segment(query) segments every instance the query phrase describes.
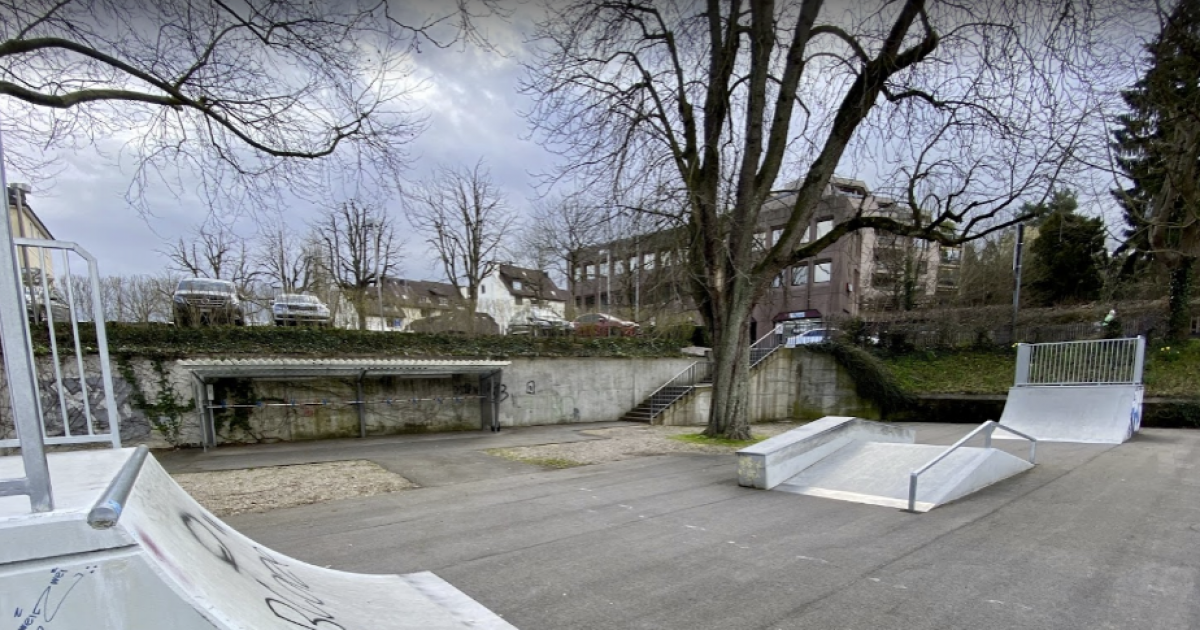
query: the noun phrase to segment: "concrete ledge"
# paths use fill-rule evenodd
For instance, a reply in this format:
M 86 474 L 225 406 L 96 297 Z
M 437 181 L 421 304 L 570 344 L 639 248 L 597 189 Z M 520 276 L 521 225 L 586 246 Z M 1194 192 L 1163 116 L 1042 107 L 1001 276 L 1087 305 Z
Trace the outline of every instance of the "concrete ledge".
M 738 451 L 738 482 L 740 486 L 770 489 L 790 478 L 824 458 L 853 442 L 915 443 L 915 430 L 908 428 L 858 418 L 841 416 L 827 416 L 818 420 Z

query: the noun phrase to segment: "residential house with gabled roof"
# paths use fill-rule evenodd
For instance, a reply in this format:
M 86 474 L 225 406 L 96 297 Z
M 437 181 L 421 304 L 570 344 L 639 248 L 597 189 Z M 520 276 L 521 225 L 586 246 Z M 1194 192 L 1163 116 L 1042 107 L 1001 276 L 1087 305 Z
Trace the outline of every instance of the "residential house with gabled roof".
M 453 285 L 446 283 L 384 277 L 381 286 L 369 290 L 365 300 L 367 326 L 369 330 L 400 332 L 408 332 L 413 322 L 430 317 L 434 317 L 455 310 L 466 309 L 465 302 Z
M 511 323 L 532 316 L 551 314 L 559 318 L 565 317 L 566 305 L 569 300 L 569 293 L 557 287 L 545 271 L 523 268 L 508 264 L 501 264 L 481 282 L 476 312 L 489 314 L 499 326 L 501 331 L 507 331 Z

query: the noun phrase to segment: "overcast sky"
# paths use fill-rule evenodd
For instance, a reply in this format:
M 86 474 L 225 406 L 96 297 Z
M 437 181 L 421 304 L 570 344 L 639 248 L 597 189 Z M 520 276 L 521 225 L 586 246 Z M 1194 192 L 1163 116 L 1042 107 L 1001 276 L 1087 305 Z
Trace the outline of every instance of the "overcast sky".
M 526 138 L 526 124 L 518 113 L 528 102 L 517 91 L 523 35 L 529 27 L 529 7 L 523 7 L 507 21 L 490 20 L 483 25 L 497 52 L 468 48 L 441 49 L 427 45 L 411 57 L 416 77 L 423 79 L 423 88 L 414 96 L 428 119 L 428 130 L 414 143 L 411 178 L 420 179 L 436 162 L 469 165 L 483 157 L 511 206 L 523 211 L 534 194 L 529 173 L 548 170 L 554 157 Z M 60 156 L 60 173 L 47 183 L 36 184 L 29 202 L 57 239 L 76 242 L 98 257 L 103 275 L 156 273 L 164 269 L 168 260 L 157 252 L 207 218 L 209 209 L 198 197 L 177 197 L 163 187 L 149 195 L 153 216 L 143 217 L 124 200 L 133 172 L 130 164 L 119 164 L 114 156 L 121 146 L 116 140 L 98 141 L 98 147 Z M 423 242 L 408 230 L 399 201 L 391 200 L 388 208 L 399 220 L 407 245 L 401 273 L 412 279 L 441 279 L 440 269 L 435 268 Z M 301 233 L 319 209 L 303 201 L 286 216 L 289 223 Z M 243 221 L 234 228 L 248 236 L 254 229 L 250 221 Z
M 496 52 L 458 46 L 446 50 L 427 45 L 411 57 L 415 75 L 424 85 L 413 97 L 428 119 L 428 128 L 410 149 L 414 159 L 410 178 L 421 179 L 434 164 L 469 165 L 483 157 L 510 205 L 522 213 L 529 207 L 533 194 L 531 173 L 551 170 L 555 157 L 525 137 L 528 126 L 518 113 L 531 103 L 516 91 L 522 72 L 519 62 L 527 52 L 522 42 L 531 25 L 532 3 L 523 3 L 507 21 L 491 19 L 482 25 Z M 153 215 L 143 216 L 125 201 L 134 166 L 115 161 L 122 142 L 116 138 L 96 140 L 96 146 L 60 156 L 59 173 L 48 182 L 36 182 L 29 201 L 58 239 L 77 242 L 98 257 L 103 274 L 118 275 L 162 272 L 168 261 L 159 251 L 205 220 L 210 210 L 197 196 L 177 196 L 164 187 L 151 190 L 146 199 Z M 402 228 L 407 244 L 401 274 L 412 279 L 438 279 L 442 278 L 419 235 Z M 320 209 L 306 202 L 298 202 L 287 212 L 287 220 L 297 232 L 302 232 Z M 864 179 L 870 187 L 877 186 L 869 160 L 839 168 L 839 175 Z M 406 229 L 400 203 L 393 198 L 388 207 Z M 1103 180 L 1095 187 L 1097 199 L 1104 200 L 1109 184 Z M 249 237 L 255 226 L 244 220 L 236 229 Z M 1093 204 L 1084 201 L 1085 212 Z M 419 7 L 415 1 L 406 8 Z

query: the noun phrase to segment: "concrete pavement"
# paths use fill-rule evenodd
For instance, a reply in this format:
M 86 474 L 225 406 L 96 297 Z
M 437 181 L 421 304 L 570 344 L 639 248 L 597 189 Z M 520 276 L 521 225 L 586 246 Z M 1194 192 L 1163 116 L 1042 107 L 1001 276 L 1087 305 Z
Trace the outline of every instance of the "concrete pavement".
M 230 523 L 264 545 L 307 561 L 349 571 L 396 573 L 431 570 L 523 630 L 623 628 L 707 629 L 878 628 L 1081 629 L 1110 628 L 1200 628 L 1200 432 L 1148 429 L 1123 446 L 1043 444 L 1036 468 L 926 514 L 737 487 L 734 455 L 661 456 L 550 472 L 506 461 L 501 475 L 481 468 L 436 487 L 229 518 Z M 393 448 L 415 457 L 423 450 L 446 453 L 439 465 L 454 466 L 451 451 L 502 445 L 485 435 L 451 440 L 398 440 Z M 971 428 L 964 425 L 916 425 L 918 442 L 948 444 Z M 254 447 L 192 458 L 195 469 L 272 450 Z M 347 440 L 331 447 L 362 455 L 377 447 Z M 533 440 L 569 436 L 579 427 L 549 427 Z M 527 438 L 514 430 L 500 438 L 519 442 Z M 278 446 L 320 450 L 323 444 Z M 1000 445 L 1015 452 L 1025 446 L 1016 442 Z

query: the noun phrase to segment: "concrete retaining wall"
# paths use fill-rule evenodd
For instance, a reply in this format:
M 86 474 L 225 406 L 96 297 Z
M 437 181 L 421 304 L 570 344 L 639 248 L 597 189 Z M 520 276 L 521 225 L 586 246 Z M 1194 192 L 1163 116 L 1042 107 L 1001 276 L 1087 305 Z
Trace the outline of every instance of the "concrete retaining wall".
M 695 357 L 650 359 L 566 358 L 513 359 L 512 364 L 504 369 L 500 408 L 501 426 L 523 426 L 580 422 L 614 421 L 640 403 L 654 391 L 696 361 Z
M 504 370 L 499 408 L 502 427 L 616 420 L 650 393 L 697 360 L 693 357 L 671 358 L 550 358 L 516 359 Z M 343 379 L 319 378 L 286 381 L 221 379 L 211 384 L 215 403 L 262 405 L 214 410 L 219 443 L 234 443 L 353 437 L 359 436 L 358 406 L 347 402 L 358 399 L 355 382 Z M 363 399 L 374 402 L 362 408 L 368 435 L 481 429 L 484 423 L 477 376 L 430 379 L 368 378 L 363 381 Z M 167 447 L 171 445 L 134 404 L 133 385 L 122 378 L 114 362 L 114 384 L 123 443 Z M 182 415 L 177 442 L 186 445 L 201 444 L 201 410 L 196 407 L 197 390 L 189 372 L 170 360 L 163 364 L 169 385 L 177 402 L 192 408 Z M 39 364 L 39 377 L 43 387 L 42 401 L 50 435 L 60 435 L 62 425 L 52 363 L 43 358 Z M 76 370 L 63 365 L 69 422 L 76 433 L 85 431 L 82 395 Z M 159 393 L 159 376 L 152 361 L 136 358 L 130 362 L 138 385 L 147 399 L 154 401 Z M 101 432 L 107 429 L 99 377 L 88 376 L 91 404 Z M 16 437 L 5 389 L 0 378 L 0 438 Z M 84 372 L 99 375 L 98 358 L 89 356 Z M 321 404 L 290 406 L 294 402 L 325 402 Z
M 500 424 L 504 427 L 617 420 L 661 385 L 696 361 L 695 357 L 670 358 L 517 358 L 504 370 L 499 408 Z M 356 437 L 359 433 L 358 408 L 346 401 L 357 400 L 356 385 L 349 380 L 321 379 L 282 381 L 223 379 L 213 384 L 213 400 L 234 403 L 265 403 L 257 407 L 214 410 L 220 443 Z M 827 415 L 851 415 L 864 418 L 879 418 L 878 410 L 858 398 L 849 377 L 829 356 L 800 349 L 780 349 L 754 371 L 750 387 L 750 420 L 758 422 L 789 418 L 813 419 Z M 368 435 L 481 429 L 483 422 L 477 377 L 457 377 L 446 379 L 364 379 L 363 399 L 373 401 L 392 399 L 393 404 L 369 404 L 363 410 Z M 165 447 L 171 445 L 133 403 L 133 386 L 124 380 L 114 364 L 114 384 L 124 443 Z M 704 387 L 665 413 L 659 420 L 668 425 L 704 425 L 711 405 L 711 388 Z M 61 434 L 61 420 L 52 364 L 43 358 L 39 365 L 49 434 Z M 75 433 L 84 430 L 79 379 L 71 364 L 62 366 L 69 420 Z M 178 403 L 193 405 L 198 394 L 189 373 L 174 362 L 165 362 L 167 380 Z M 135 359 L 130 362 L 144 395 L 152 401 L 157 397 L 159 376 L 151 360 Z M 187 445 L 200 444 L 201 411 L 194 408 L 181 417 L 178 442 Z M 0 438 L 15 436 L 4 385 L 0 381 Z M 107 430 L 98 377 L 89 376 L 92 408 L 101 420 L 99 430 Z M 329 404 L 302 406 L 272 406 L 271 403 L 325 401 Z M 88 357 L 85 372 L 99 374 L 97 357 Z
M 879 408 L 857 395 L 852 378 L 831 356 L 801 348 L 789 349 L 782 347 L 751 372 L 749 421 L 753 423 L 787 419 L 813 420 L 827 416 L 850 416 L 868 419 L 881 419 Z M 675 426 L 702 425 L 707 423 L 711 405 L 711 386 L 699 387 L 686 398 L 678 402 L 656 419 L 661 424 Z

